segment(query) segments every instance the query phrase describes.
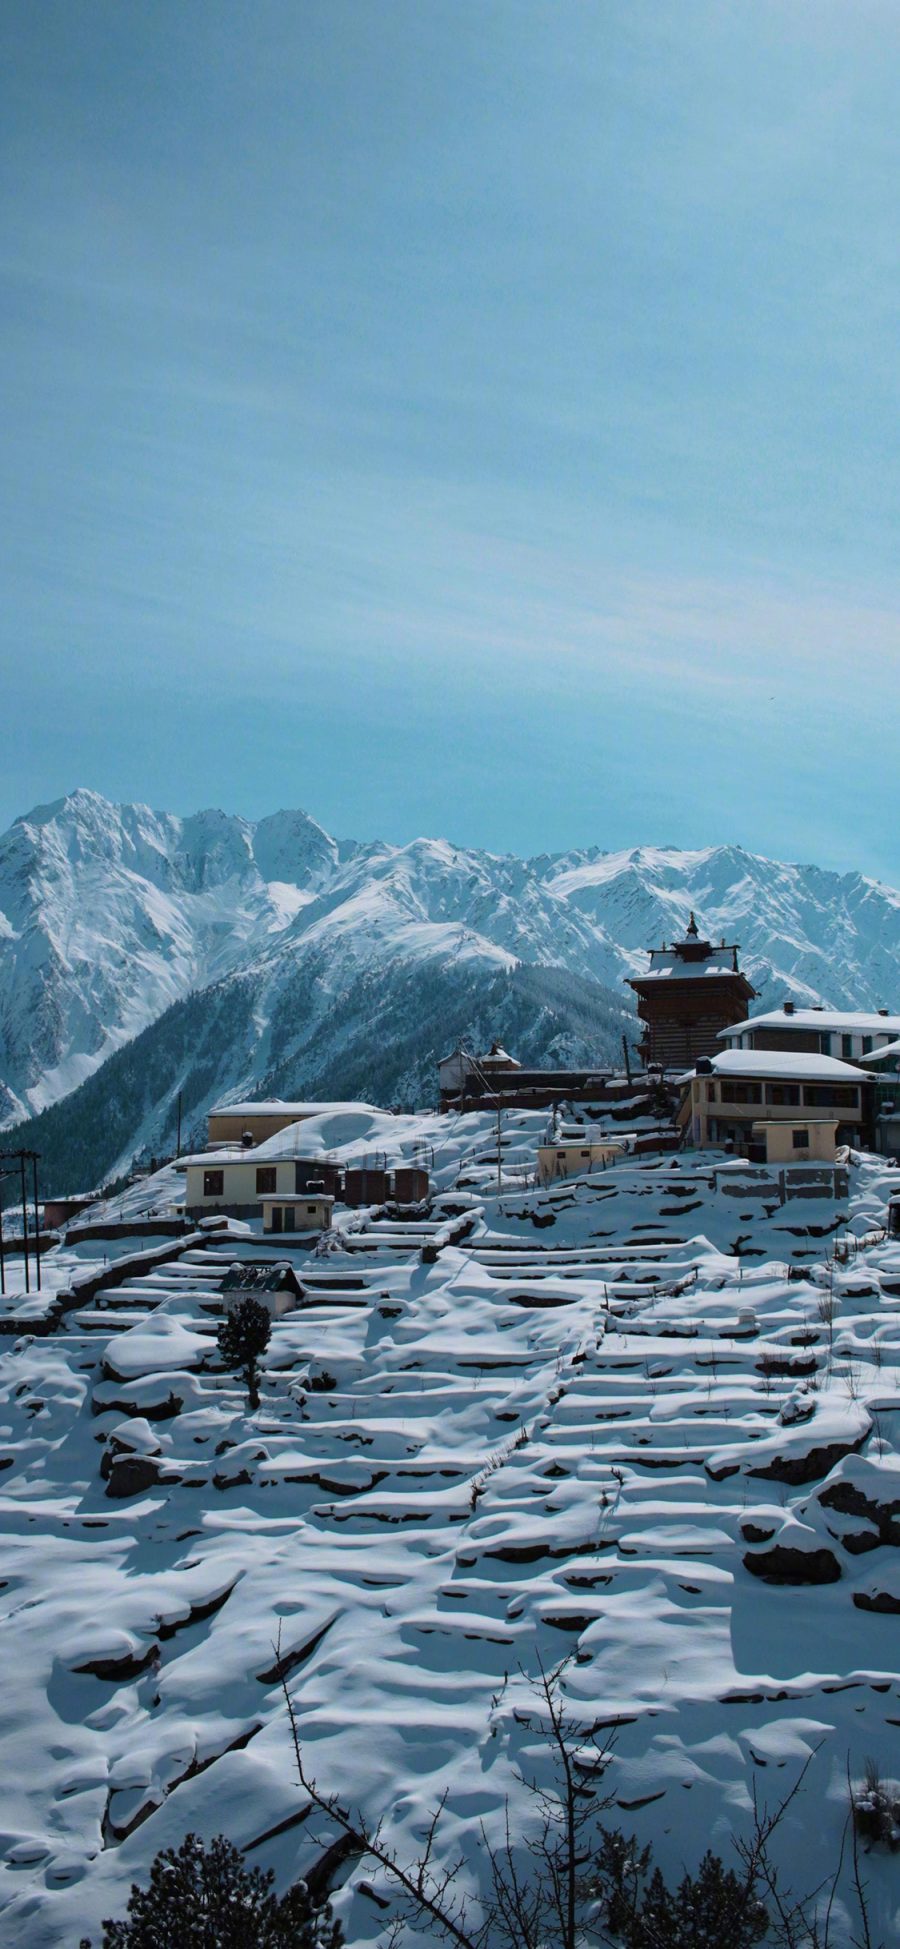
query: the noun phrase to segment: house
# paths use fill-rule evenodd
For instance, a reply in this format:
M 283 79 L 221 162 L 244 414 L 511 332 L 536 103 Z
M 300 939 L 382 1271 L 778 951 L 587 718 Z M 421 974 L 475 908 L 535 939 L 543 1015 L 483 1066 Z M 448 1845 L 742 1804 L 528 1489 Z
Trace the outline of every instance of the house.
M 881 1050 L 900 1036 L 900 1016 L 890 1015 L 886 1009 L 871 1011 L 839 1011 L 817 1006 L 801 1006 L 787 999 L 780 1008 L 727 1024 L 720 1032 L 718 1042 L 732 1048 L 822 1054 L 855 1063 Z
M 265 1306 L 271 1317 L 277 1318 L 301 1304 L 305 1296 L 304 1290 L 291 1266 L 286 1261 L 274 1265 L 269 1261 L 235 1261 L 224 1275 L 220 1288 L 225 1309 L 230 1312 L 247 1299 L 253 1299 Z
M 860 1069 L 833 1057 L 807 1052 L 769 1052 L 750 1050 L 724 1050 L 710 1058 L 700 1058 L 694 1070 L 682 1079 L 684 1092 L 675 1120 L 689 1142 L 698 1147 L 728 1148 L 747 1156 L 752 1146 L 782 1142 L 762 1133 L 754 1140 L 753 1125 L 779 1124 L 791 1127 L 797 1140 L 792 1145 L 798 1156 L 804 1154 L 804 1141 L 797 1132 L 808 1131 L 819 1117 L 835 1124 L 835 1143 L 857 1145 L 866 1140 L 871 1127 L 873 1080 Z M 828 1139 L 810 1137 L 805 1155 Z
M 738 943 L 716 945 L 701 937 L 692 911 L 684 940 L 648 950 L 650 966 L 646 973 L 627 978 L 638 999 L 638 1013 L 644 1026 L 637 1048 L 643 1063 L 667 1069 L 687 1067 L 701 1057 L 715 1055 L 721 1030 L 745 1017 L 747 1004 L 756 992 L 738 965 Z
M 244 1143 L 247 1139 L 255 1147 L 289 1127 L 321 1115 L 354 1112 L 372 1113 L 373 1106 L 358 1103 L 290 1102 L 277 1100 L 216 1105 L 208 1114 L 208 1143 L 210 1147 Z
M 620 1161 L 626 1154 L 625 1145 L 613 1141 L 567 1140 L 539 1145 L 537 1151 L 537 1175 L 541 1184 L 583 1175 L 608 1168 L 610 1164 Z
M 322 1232 L 331 1229 L 334 1197 L 321 1191 L 308 1188 L 295 1198 L 262 1199 L 263 1233 L 295 1233 Z

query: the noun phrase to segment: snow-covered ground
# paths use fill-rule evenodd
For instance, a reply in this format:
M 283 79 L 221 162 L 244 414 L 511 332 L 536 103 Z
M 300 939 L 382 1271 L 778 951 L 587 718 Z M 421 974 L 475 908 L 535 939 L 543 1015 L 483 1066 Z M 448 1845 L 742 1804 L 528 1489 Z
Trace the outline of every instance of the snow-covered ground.
M 191 1242 L 169 1263 L 136 1265 L 126 1282 L 79 1304 L 76 1290 L 122 1241 L 59 1248 L 44 1263 L 54 1291 L 75 1293 L 58 1331 L 3 1342 L 0 1442 L 5 1684 L 0 1695 L 0 1939 L 7 1945 L 70 1945 L 118 1912 L 160 1846 L 223 1830 L 284 1883 L 316 1860 L 334 1835 L 305 1809 L 293 1768 L 276 1642 L 294 1701 L 310 1773 L 366 1812 L 403 1854 L 414 1853 L 441 1793 L 449 1795 L 438 1843 L 476 1887 L 484 1871 L 482 1829 L 499 1842 L 509 1798 L 514 1830 L 535 1817 L 516 1767 L 550 1778 L 530 1677 L 570 1654 L 562 1682 L 571 1713 L 618 1730 L 607 1775 L 617 1803 L 607 1817 L 652 1843 L 669 1875 L 748 1830 L 752 1788 L 772 1804 L 815 1755 L 776 1844 L 795 1883 L 810 1888 L 837 1861 L 850 1771 L 858 1777 L 868 1756 L 897 1773 L 900 1614 L 900 1245 L 883 1239 L 886 1196 L 900 1179 L 875 1158 L 852 1161 L 850 1203 L 777 1201 L 738 1166 L 704 1153 L 629 1164 L 540 1192 L 526 1186 L 545 1117 L 506 1116 L 499 1193 L 493 1119 L 368 1116 L 356 1128 L 321 1128 L 321 1144 L 339 1155 L 427 1156 L 438 1191 L 429 1214 L 339 1213 L 340 1233 L 315 1252 L 290 1251 L 309 1304 L 274 1325 L 260 1410 L 253 1414 L 215 1356 L 217 1285 L 234 1256 L 261 1249 L 246 1226 Z M 363 1861 L 336 1895 L 351 1945 L 385 1940 L 384 1884 Z M 866 1860 L 876 1940 L 900 1931 L 900 1883 L 894 1858 Z M 132 1218 L 178 1195 L 171 1170 L 127 1194 Z

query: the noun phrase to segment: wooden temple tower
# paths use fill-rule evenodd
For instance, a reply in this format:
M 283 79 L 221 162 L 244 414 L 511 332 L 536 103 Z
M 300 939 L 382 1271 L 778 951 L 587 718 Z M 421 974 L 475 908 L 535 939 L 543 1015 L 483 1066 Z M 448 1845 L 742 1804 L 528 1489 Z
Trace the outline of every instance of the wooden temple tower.
M 720 1053 L 719 1031 L 744 1019 L 756 992 L 738 966 L 738 944 L 714 944 L 700 937 L 693 912 L 683 941 L 648 950 L 651 966 L 645 975 L 627 978 L 638 998 L 638 1013 L 644 1026 L 638 1049 L 645 1066 L 655 1064 L 667 1069 L 691 1067 L 699 1057 Z

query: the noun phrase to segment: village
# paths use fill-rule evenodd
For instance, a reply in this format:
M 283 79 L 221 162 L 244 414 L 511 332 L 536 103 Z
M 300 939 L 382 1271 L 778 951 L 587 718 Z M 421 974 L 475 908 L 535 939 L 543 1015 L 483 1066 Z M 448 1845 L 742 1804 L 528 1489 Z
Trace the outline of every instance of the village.
M 502 1187 L 502 1123 L 505 1112 L 548 1111 L 529 1166 L 517 1168 L 522 1188 L 588 1175 L 639 1158 L 712 1151 L 741 1164 L 743 1177 L 777 1173 L 780 1194 L 838 1198 L 846 1188 L 848 1153 L 857 1149 L 891 1157 L 900 1151 L 900 1013 L 832 1010 L 786 1000 L 774 1011 L 747 1013 L 756 993 L 739 966 L 737 945 L 703 939 L 692 913 L 684 939 L 648 951 L 649 970 L 632 978 L 642 1032 L 632 1050 L 624 1038 L 622 1071 L 527 1069 L 497 1044 L 481 1055 L 459 1046 L 437 1064 L 441 1111 L 446 1119 L 489 1110 L 497 1120 L 497 1185 Z M 331 1230 L 336 1209 L 354 1212 L 374 1206 L 411 1212 L 429 1203 L 434 1145 L 407 1153 L 401 1143 L 385 1148 L 322 1149 L 304 1134 L 307 1124 L 371 1113 L 373 1105 L 226 1099 L 210 1110 L 205 1148 L 173 1160 L 185 1183 L 170 1210 L 194 1223 L 218 1216 L 249 1222 L 262 1237 L 303 1238 Z M 80 1193 L 46 1201 L 42 1222 L 48 1230 L 88 1213 L 93 1199 Z
M 893 1643 L 900 1606 L 896 1416 L 900 1409 L 900 1171 L 897 1167 L 900 1017 L 784 1004 L 757 1014 L 736 946 L 705 940 L 692 916 L 682 939 L 654 949 L 633 981 L 642 1032 L 617 1069 L 530 1071 L 504 1048 L 451 1050 L 439 1063 L 437 1107 L 405 1114 L 354 1101 L 220 1100 L 209 1113 L 205 1142 L 104 1197 L 48 1198 L 5 1255 L 0 1520 L 10 1592 L 9 1655 L 19 1680 L 0 1703 L 12 1785 L 0 1866 L 5 1941 L 65 1943 L 118 1904 L 164 1842 L 223 1831 L 283 1880 L 320 1872 L 354 1945 L 383 1942 L 391 1885 L 317 1829 L 292 1772 L 284 1690 L 324 1785 L 341 1792 L 350 1748 L 356 1802 L 406 1856 L 444 1794 L 460 1886 L 478 1889 L 484 1832 L 497 1843 L 534 1764 L 533 1673 L 562 1669 L 567 1712 L 616 1733 L 609 1775 L 615 1808 L 676 1875 L 700 1831 L 724 1851 L 747 1825 L 754 1777 L 804 1783 L 779 1843 L 786 1873 L 801 1852 L 814 1878 L 831 1870 L 851 1778 L 872 1758 L 889 1778 L 900 1697 Z M 251 1382 L 223 1354 L 225 1328 L 251 1303 L 269 1319 Z M 890 1856 L 869 1866 L 870 1908 L 884 1931 L 892 1902 Z
M 356 1102 L 221 1100 L 208 1113 L 206 1146 L 168 1160 L 154 1217 L 193 1225 L 235 1220 L 261 1241 L 313 1242 L 332 1232 L 337 1218 L 375 1209 L 407 1217 L 428 1210 L 441 1131 L 469 1113 L 491 1114 L 495 1133 L 496 1186 L 532 1190 L 647 1161 L 714 1153 L 721 1176 L 741 1185 L 744 1197 L 846 1199 L 850 1154 L 867 1151 L 892 1159 L 900 1150 L 900 1016 L 887 1010 L 839 1011 L 786 999 L 777 1008 L 750 1014 L 755 991 L 739 965 L 739 945 L 703 938 L 692 912 L 683 939 L 648 950 L 649 969 L 628 979 L 636 997 L 641 1034 L 632 1045 L 623 1036 L 621 1069 L 529 1069 L 496 1043 L 480 1055 L 461 1045 L 437 1062 L 440 1119 L 431 1137 L 407 1142 L 408 1119 Z M 39 1256 L 72 1225 L 84 1231 L 104 1201 L 101 1192 L 76 1191 L 37 1202 L 37 1158 L 29 1158 L 33 1192 L 23 1162 L 21 1216 L 11 1221 L 24 1245 L 25 1294 L 40 1280 Z M 513 1164 L 504 1157 L 504 1117 L 530 1111 L 529 1155 Z M 369 1144 L 353 1123 L 378 1118 L 378 1143 Z M 8 1247 L 0 1243 L 0 1283 L 5 1291 Z M 322 1144 L 323 1121 L 338 1141 Z M 146 1184 L 146 1170 L 132 1184 Z

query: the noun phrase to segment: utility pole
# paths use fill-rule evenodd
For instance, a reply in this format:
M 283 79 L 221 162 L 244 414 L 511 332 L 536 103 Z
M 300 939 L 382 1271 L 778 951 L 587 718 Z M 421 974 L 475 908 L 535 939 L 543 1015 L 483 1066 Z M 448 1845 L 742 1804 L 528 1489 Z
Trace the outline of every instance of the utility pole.
M 25 1288 L 26 1294 L 30 1293 L 27 1204 L 25 1154 L 23 1150 L 19 1155 L 21 1178 L 21 1192 Z
M 35 1225 L 37 1289 L 42 1291 L 41 1254 L 41 1230 L 39 1212 L 37 1165 L 38 1157 L 36 1152 L 31 1152 L 33 1184 L 33 1198 Z
M 501 1105 L 499 1095 L 497 1101 L 497 1189 L 499 1194 L 501 1190 L 502 1184 L 501 1149 Z
M 622 1039 L 622 1045 L 627 1083 L 630 1089 L 632 1079 L 628 1046 L 627 1037 L 623 1032 Z
M 177 1100 L 177 1127 L 176 1156 L 180 1156 L 181 1148 L 182 1114 L 182 1091 L 179 1089 Z

